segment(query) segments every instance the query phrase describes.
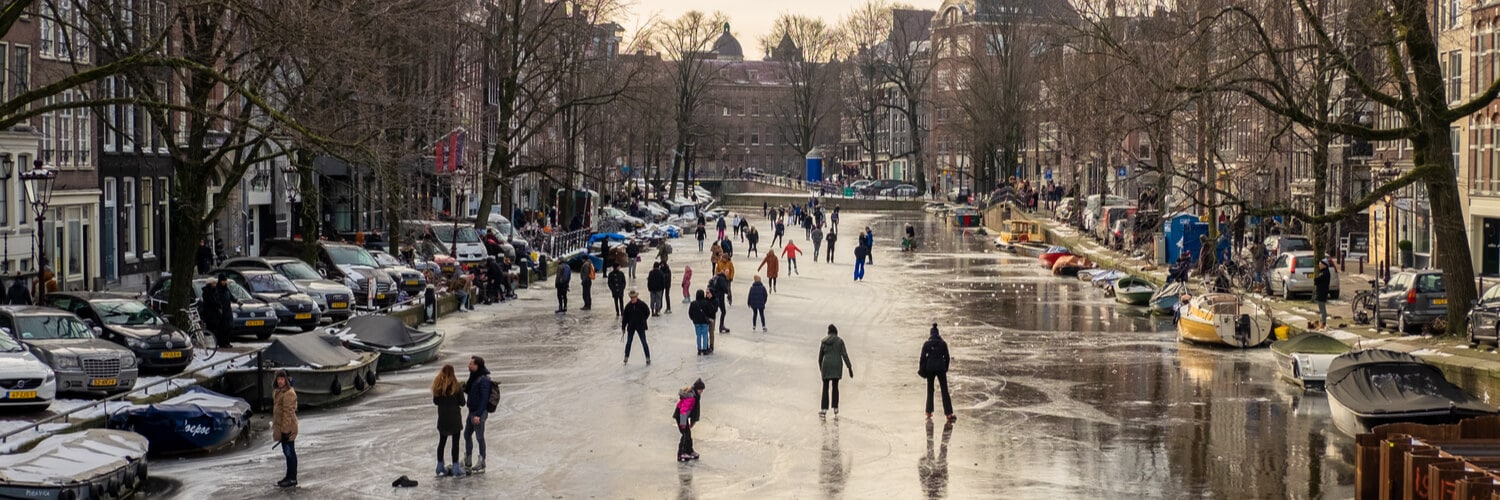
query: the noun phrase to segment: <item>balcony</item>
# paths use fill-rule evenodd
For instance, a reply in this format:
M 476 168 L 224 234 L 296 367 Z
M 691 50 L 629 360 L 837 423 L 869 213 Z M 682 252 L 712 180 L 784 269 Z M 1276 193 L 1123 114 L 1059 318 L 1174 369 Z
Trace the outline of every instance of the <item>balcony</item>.
M 1469 181 L 1468 194 L 1472 197 L 1479 197 L 1500 198 L 1500 179 L 1473 179 Z

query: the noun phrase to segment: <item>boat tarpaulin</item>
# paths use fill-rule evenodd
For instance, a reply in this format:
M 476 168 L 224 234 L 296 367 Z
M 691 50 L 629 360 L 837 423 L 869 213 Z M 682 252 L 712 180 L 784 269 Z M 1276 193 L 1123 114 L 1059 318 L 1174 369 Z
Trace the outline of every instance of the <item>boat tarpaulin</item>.
M 103 429 L 89 429 L 84 431 L 50 436 L 26 452 L 0 456 L 0 483 L 67 484 L 87 481 L 120 468 L 145 455 L 149 449 L 147 439 L 133 432 Z
M 437 332 L 423 331 L 414 329 L 405 324 L 400 318 L 386 315 L 371 315 L 355 317 L 349 320 L 347 326 L 350 332 L 364 344 L 381 347 L 401 347 L 410 346 L 424 342 L 435 336 Z
M 1329 365 L 1326 386 L 1328 394 L 1350 410 L 1362 415 L 1393 414 L 1443 410 L 1456 410 L 1477 413 L 1495 413 L 1496 409 L 1476 399 L 1446 380 L 1440 370 L 1409 354 L 1379 349 L 1373 349 L 1347 353 L 1336 358 Z
M 1350 351 L 1350 347 L 1342 342 L 1329 336 L 1314 332 L 1306 332 L 1282 341 L 1278 341 L 1271 346 L 1272 350 L 1285 354 L 1293 354 L 1297 353 L 1308 354 L 1342 354 Z
M 282 367 L 297 367 L 306 366 L 317 368 L 339 367 L 347 365 L 360 359 L 360 355 L 342 346 L 342 342 L 335 337 L 319 333 L 308 333 L 298 335 L 278 336 L 262 355 L 264 360 L 273 366 Z

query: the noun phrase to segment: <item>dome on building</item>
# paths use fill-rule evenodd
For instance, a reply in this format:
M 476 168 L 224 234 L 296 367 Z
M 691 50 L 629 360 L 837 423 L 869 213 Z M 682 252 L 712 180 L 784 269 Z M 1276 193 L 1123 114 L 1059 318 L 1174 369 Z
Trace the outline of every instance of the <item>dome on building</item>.
M 715 41 L 712 51 L 722 60 L 743 60 L 743 51 L 740 43 L 730 32 L 730 25 L 725 22 L 722 35 Z

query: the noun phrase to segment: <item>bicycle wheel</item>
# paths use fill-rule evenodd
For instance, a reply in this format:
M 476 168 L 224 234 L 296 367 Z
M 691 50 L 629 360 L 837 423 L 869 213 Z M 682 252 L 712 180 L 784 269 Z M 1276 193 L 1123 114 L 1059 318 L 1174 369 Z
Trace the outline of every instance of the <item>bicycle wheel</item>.
M 192 342 L 195 350 L 199 355 L 203 355 L 208 358 L 215 356 L 218 350 L 217 340 L 205 330 L 200 329 L 194 331 L 191 335 Z
M 1368 324 L 1373 317 L 1375 302 L 1375 296 L 1368 292 L 1360 291 L 1351 302 L 1351 314 L 1357 324 Z

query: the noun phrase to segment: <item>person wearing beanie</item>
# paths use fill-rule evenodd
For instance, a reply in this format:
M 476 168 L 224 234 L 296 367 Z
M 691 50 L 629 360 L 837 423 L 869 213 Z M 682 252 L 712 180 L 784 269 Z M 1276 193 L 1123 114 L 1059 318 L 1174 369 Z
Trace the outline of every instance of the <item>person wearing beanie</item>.
M 762 328 L 763 332 L 768 331 L 765 316 L 765 308 L 768 298 L 768 293 L 766 287 L 762 284 L 760 275 L 756 275 L 753 279 L 753 282 L 747 296 L 747 303 L 752 310 L 752 332 L 758 323 Z
M 292 381 L 287 371 L 283 369 L 276 371 L 274 382 L 272 437 L 280 446 L 286 460 L 286 470 L 284 478 L 276 484 L 279 488 L 296 487 L 297 483 L 297 467 L 298 461 L 294 444 L 298 434 L 298 422 L 296 414 L 298 403 L 296 391 L 292 386 Z
M 681 435 L 679 445 L 677 457 L 679 462 L 698 459 L 698 455 L 693 448 L 691 429 L 699 419 L 703 392 L 706 386 L 700 377 L 691 385 L 681 390 L 679 394 L 679 400 L 673 412 L 674 423 L 678 426 Z
M 468 415 L 463 432 L 464 442 L 464 453 L 463 468 L 470 473 L 482 472 L 485 468 L 486 450 L 484 430 L 489 414 L 488 405 L 494 385 L 484 359 L 479 356 L 472 356 L 468 367 L 469 375 L 464 385 Z M 476 437 L 478 442 L 479 458 L 477 464 L 471 459 Z
M 951 399 L 946 376 L 949 366 L 949 354 L 947 344 L 940 335 L 937 324 L 933 322 L 929 338 L 923 345 L 919 359 L 919 375 L 927 380 L 926 415 L 930 420 L 933 413 L 934 379 L 941 388 L 944 412 L 950 422 L 956 420 L 952 407 Z
M 838 383 L 842 376 L 843 367 L 847 366 L 850 378 L 854 377 L 852 366 L 845 346 L 834 325 L 830 324 L 828 328 L 827 334 L 821 342 L 818 359 L 823 382 L 820 415 L 825 417 L 830 406 L 830 394 L 833 413 L 837 416 L 839 405 L 839 394 Z

